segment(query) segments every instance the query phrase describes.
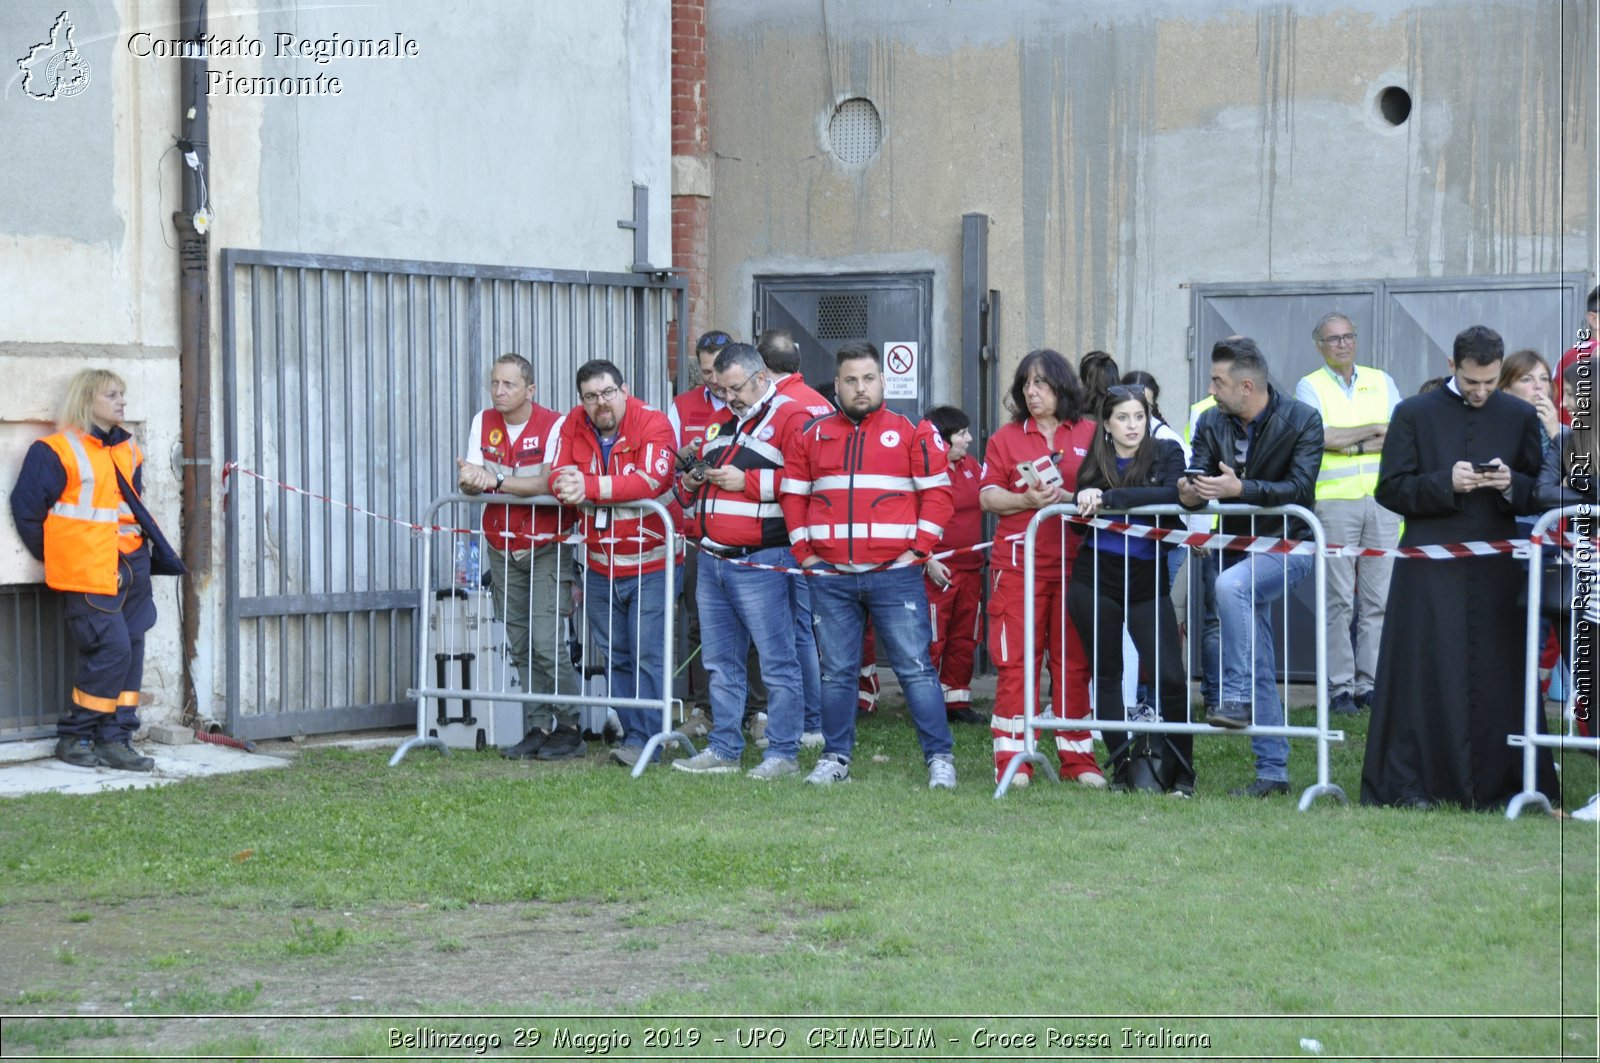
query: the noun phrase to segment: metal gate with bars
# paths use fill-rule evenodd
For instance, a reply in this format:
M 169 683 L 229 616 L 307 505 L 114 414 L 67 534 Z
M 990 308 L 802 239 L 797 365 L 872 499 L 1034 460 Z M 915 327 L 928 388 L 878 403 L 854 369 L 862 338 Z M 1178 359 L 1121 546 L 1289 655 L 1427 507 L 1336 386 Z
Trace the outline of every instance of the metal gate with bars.
M 671 322 L 684 320 L 685 281 L 661 271 L 626 274 L 357 258 L 230 249 L 222 251 L 224 454 L 230 466 L 225 524 L 226 725 L 235 738 L 258 738 L 404 725 L 416 718 L 411 702 L 422 547 L 409 526 L 434 498 L 452 492 L 472 415 L 487 404 L 486 377 L 495 356 L 522 353 L 536 367 L 536 402 L 561 411 L 575 404 L 574 370 L 589 359 L 606 358 L 620 366 L 632 393 L 658 406 L 668 399 L 666 356 L 671 341 L 684 359 L 685 335 L 671 336 Z

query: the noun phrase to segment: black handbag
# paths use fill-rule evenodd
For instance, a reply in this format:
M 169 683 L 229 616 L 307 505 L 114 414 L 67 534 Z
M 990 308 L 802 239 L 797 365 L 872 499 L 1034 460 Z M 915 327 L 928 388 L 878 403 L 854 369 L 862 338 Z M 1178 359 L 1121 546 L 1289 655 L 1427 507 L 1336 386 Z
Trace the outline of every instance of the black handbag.
M 1172 745 L 1167 735 L 1158 733 L 1139 733 L 1112 755 L 1113 779 L 1123 788 L 1140 792 L 1159 793 L 1170 793 L 1183 779 L 1192 790 L 1193 768 Z
M 1559 619 L 1570 617 L 1575 594 L 1574 577 L 1574 564 L 1564 555 L 1545 554 L 1540 575 L 1540 612 L 1542 616 Z M 1527 590 L 1525 585 L 1517 601 L 1520 608 L 1526 609 L 1529 603 Z

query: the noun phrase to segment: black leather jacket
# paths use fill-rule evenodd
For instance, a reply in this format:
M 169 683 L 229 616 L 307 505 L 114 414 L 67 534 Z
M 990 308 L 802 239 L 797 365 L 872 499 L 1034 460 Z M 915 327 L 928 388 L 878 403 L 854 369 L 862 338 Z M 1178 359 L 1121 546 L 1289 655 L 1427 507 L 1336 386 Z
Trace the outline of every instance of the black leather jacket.
M 1316 483 L 1324 450 L 1324 429 L 1321 416 L 1313 407 L 1283 395 L 1269 384 L 1269 400 L 1255 425 L 1244 465 L 1235 465 L 1236 442 L 1245 437 L 1247 428 L 1240 419 L 1212 406 L 1198 419 L 1192 442 L 1191 467 L 1206 469 L 1207 475 L 1218 475 L 1223 461 L 1230 465 L 1242 483 L 1242 494 L 1227 503 L 1263 506 L 1299 505 L 1314 508 Z M 1248 515 L 1223 516 L 1220 529 L 1226 533 L 1309 539 L 1309 530 L 1303 521 L 1292 518 L 1285 534 L 1283 517 L 1257 517 L 1253 529 Z
M 1544 454 L 1543 465 L 1534 491 L 1534 504 L 1539 515 L 1548 510 L 1587 502 L 1593 504 L 1596 500 L 1596 477 L 1593 468 L 1570 471 L 1566 468 L 1566 451 L 1571 429 L 1563 425 L 1557 438 Z

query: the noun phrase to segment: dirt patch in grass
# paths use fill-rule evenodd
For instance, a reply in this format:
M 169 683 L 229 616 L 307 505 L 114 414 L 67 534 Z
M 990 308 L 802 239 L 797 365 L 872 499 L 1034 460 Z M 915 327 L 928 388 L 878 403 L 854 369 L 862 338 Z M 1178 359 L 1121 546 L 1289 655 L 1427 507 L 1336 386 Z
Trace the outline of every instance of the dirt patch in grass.
M 763 933 L 735 915 L 725 925 L 663 921 L 638 905 L 520 903 L 444 910 L 422 906 L 337 911 L 289 910 L 210 910 L 201 905 L 143 900 L 87 910 L 20 902 L 0 908 L 0 937 L 6 941 L 6 963 L 0 966 L 0 1010 L 9 1015 L 74 1013 L 88 1017 L 233 1012 L 296 1014 L 404 1014 L 446 1008 L 499 1010 L 522 1009 L 617 1012 L 664 991 L 706 990 L 704 961 L 722 956 L 771 954 L 794 940 L 792 924 Z

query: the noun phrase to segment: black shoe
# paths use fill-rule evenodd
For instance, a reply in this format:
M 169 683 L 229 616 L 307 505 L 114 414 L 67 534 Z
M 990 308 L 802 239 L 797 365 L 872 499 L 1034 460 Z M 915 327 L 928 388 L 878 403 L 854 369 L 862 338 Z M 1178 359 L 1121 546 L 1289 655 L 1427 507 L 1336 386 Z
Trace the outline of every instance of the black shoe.
M 1404 799 L 1396 803 L 1396 807 L 1417 811 L 1432 811 L 1437 807 L 1435 803 L 1425 798 L 1415 797 L 1416 798 Z
M 541 749 L 551 737 L 551 733 L 534 728 L 523 739 L 511 747 L 500 749 L 500 756 L 509 759 L 534 759 Z
M 990 719 L 968 708 L 955 711 L 948 714 L 948 722 L 955 724 L 987 725 Z
M 101 763 L 113 769 L 141 772 L 153 771 L 154 759 L 135 752 L 127 742 L 95 742 L 94 750 Z
M 544 761 L 584 758 L 587 753 L 587 746 L 579 729 L 575 726 L 571 727 L 560 726 L 549 735 L 537 752 L 535 759 Z
M 1358 715 L 1362 708 L 1352 694 L 1346 692 L 1335 695 L 1329 702 L 1329 708 L 1330 714 L 1339 715 Z
M 61 736 L 58 741 L 54 755 L 63 762 L 73 766 L 92 768 L 100 766 L 104 763 L 96 752 L 95 748 L 89 740 L 65 736 Z
M 1363 710 L 1367 710 L 1372 707 L 1373 693 L 1370 689 L 1354 695 L 1354 702 L 1358 709 Z
M 1288 782 L 1258 779 L 1246 787 L 1234 788 L 1229 791 L 1231 796 L 1264 798 L 1279 795 L 1287 795 L 1290 789 Z
M 1250 702 L 1232 701 L 1224 701 L 1215 710 L 1208 713 L 1207 722 L 1213 726 L 1228 729 L 1243 729 L 1251 725 L 1251 706 Z

